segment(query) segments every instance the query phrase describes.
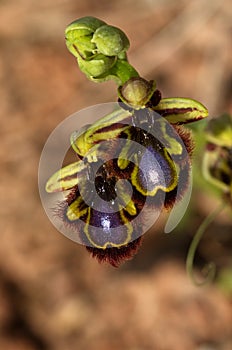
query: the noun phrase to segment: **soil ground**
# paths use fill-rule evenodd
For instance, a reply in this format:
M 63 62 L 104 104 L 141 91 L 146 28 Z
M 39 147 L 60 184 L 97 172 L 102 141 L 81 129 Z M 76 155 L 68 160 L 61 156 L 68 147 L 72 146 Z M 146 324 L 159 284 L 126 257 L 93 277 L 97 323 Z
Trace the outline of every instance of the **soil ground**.
M 1 197 L 0 218 L 1 243 L 0 248 L 0 349 L 5 350 L 110 350 L 232 350 L 232 298 L 227 277 L 226 283 L 220 282 L 226 271 L 232 271 L 232 216 L 229 210 L 222 213 L 208 231 L 199 248 L 196 261 L 196 273 L 200 276 L 203 263 L 211 260 L 216 262 L 218 271 L 215 282 L 205 287 L 195 287 L 188 279 L 185 269 L 185 261 L 187 250 L 195 231 L 206 215 L 217 206 L 218 199 L 210 192 L 206 192 L 196 181 L 188 214 L 178 228 L 170 235 L 164 234 L 162 224 L 156 225 L 145 235 L 144 243 L 135 258 L 117 269 L 97 262 L 86 252 L 85 248 L 67 239 L 52 226 L 42 207 L 38 191 L 37 178 L 40 155 L 50 133 L 63 119 L 82 108 L 98 103 L 116 101 L 115 83 L 94 84 L 86 79 L 65 47 L 64 32 L 65 26 L 75 19 L 87 15 L 96 16 L 124 30 L 130 38 L 129 60 L 146 79 L 155 79 L 164 96 L 180 96 L 198 99 L 208 107 L 211 118 L 227 111 L 232 113 L 232 9 L 230 0 L 163 1 L 159 0 L 78 1 L 64 0 L 53 1 L 17 0 L 0 0 L 0 95 L 1 145 L 0 149 L 1 169 L 0 193 Z M 197 177 L 201 176 L 198 168 Z

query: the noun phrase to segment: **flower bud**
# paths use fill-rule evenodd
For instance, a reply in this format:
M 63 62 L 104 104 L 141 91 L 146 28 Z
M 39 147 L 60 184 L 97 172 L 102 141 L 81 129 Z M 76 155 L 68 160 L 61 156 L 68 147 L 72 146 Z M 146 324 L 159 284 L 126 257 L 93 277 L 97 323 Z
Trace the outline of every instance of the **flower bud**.
M 103 25 L 96 30 L 91 41 L 93 43 L 96 45 L 97 51 L 107 56 L 118 56 L 121 52 L 125 51 L 124 52 L 128 50 L 129 46 L 129 41 L 126 35 L 120 29 L 113 26 L 105 25 Z
M 92 38 L 94 33 L 97 29 L 106 23 L 94 17 L 83 17 L 73 22 L 66 28 L 65 33 L 66 43 L 67 47 L 72 54 L 76 57 L 81 54 L 85 58 L 91 56 L 96 49 L 96 45 L 92 42 Z
M 78 56 L 77 59 L 80 70 L 90 79 L 99 77 L 99 76 L 103 75 L 108 72 L 111 67 L 115 64 L 115 57 L 109 57 L 105 56 L 102 54 L 97 54 L 90 60 L 84 60 L 82 57 Z
M 134 77 L 126 81 L 126 83 L 119 87 L 118 92 L 120 99 L 126 104 L 130 106 L 135 109 L 139 109 L 145 107 L 151 98 L 156 88 L 156 83 L 153 81 L 147 81 L 144 79 L 140 77 Z

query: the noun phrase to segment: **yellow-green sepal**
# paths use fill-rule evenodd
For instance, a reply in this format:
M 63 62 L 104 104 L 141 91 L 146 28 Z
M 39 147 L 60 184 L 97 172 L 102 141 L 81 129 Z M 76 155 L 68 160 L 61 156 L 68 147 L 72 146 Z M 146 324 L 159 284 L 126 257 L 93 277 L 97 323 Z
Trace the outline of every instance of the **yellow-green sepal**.
M 118 137 L 122 132 L 128 128 L 128 126 L 126 123 L 127 118 L 131 118 L 131 113 L 119 107 L 118 109 L 109 114 L 95 122 L 94 124 L 83 127 L 80 131 L 76 131 L 72 133 L 70 139 L 71 145 L 74 150 L 80 157 L 84 157 L 92 148 L 96 149 L 96 146 L 102 142 L 106 141 L 111 140 Z M 117 127 L 114 126 L 117 125 Z
M 78 185 L 79 182 L 81 177 L 81 173 L 86 170 L 86 165 L 81 160 L 64 167 L 60 169 L 50 177 L 46 184 L 46 190 L 48 193 L 59 192 L 67 190 L 72 188 L 77 185 Z
M 208 110 L 204 105 L 197 101 L 192 99 L 186 98 L 175 98 L 162 98 L 158 105 L 154 106 L 152 109 L 167 119 L 168 122 L 172 124 L 178 124 L 178 125 L 195 122 L 207 117 L 208 117 Z

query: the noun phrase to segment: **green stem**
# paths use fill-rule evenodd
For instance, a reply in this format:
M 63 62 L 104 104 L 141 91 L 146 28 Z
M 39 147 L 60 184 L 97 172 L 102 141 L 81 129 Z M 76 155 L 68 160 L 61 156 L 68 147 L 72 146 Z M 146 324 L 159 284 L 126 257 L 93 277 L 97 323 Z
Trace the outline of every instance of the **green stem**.
M 210 282 L 214 279 L 216 271 L 216 267 L 214 263 L 212 262 L 208 263 L 204 268 L 205 272 L 206 270 L 206 275 L 204 280 L 202 281 L 197 281 L 194 275 L 193 266 L 196 250 L 203 235 L 208 227 L 214 220 L 217 216 L 226 206 L 226 204 L 222 202 L 215 210 L 206 217 L 199 227 L 191 243 L 187 256 L 186 263 L 186 267 L 188 275 L 195 285 L 200 286 L 204 285 Z

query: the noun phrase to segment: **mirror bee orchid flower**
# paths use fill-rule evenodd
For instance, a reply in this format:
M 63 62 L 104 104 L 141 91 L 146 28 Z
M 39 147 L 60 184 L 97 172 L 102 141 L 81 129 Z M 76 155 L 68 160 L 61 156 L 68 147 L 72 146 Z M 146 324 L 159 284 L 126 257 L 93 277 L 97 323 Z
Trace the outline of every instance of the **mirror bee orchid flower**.
M 193 148 L 193 144 L 190 132 L 183 128 L 182 124 L 198 120 L 207 116 L 207 109 L 197 101 L 179 98 L 162 99 L 160 93 L 156 88 L 155 83 L 133 77 L 120 88 L 120 101 L 116 110 L 79 131 L 74 131 L 70 138 L 71 146 L 79 158 L 77 162 L 70 164 L 54 173 L 47 182 L 46 191 L 50 193 L 64 191 L 68 191 L 67 197 L 59 206 L 57 213 L 64 223 L 78 236 L 81 243 L 86 246 L 88 251 L 100 261 L 106 261 L 114 266 L 118 266 L 124 261 L 131 258 L 137 251 L 142 241 L 142 235 L 147 229 L 146 222 L 149 215 L 158 215 L 163 209 L 171 209 L 177 201 L 181 199 L 188 186 L 190 169 L 190 158 Z

